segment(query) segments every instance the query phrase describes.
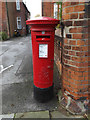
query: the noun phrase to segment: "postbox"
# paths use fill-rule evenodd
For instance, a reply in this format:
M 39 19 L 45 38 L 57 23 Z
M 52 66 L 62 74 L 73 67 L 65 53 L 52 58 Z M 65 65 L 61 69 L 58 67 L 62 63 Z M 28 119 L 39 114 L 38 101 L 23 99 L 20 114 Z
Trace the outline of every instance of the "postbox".
M 33 55 L 32 53 L 33 59 L 33 75 L 34 91 L 34 95 L 35 99 L 41 102 L 45 102 L 49 100 L 53 97 L 53 75 L 54 59 L 54 39 L 55 31 L 55 27 L 59 22 L 59 20 L 48 17 L 37 17 L 39 18 L 27 20 L 26 23 L 28 25 L 30 25 L 31 29 L 32 48 Z

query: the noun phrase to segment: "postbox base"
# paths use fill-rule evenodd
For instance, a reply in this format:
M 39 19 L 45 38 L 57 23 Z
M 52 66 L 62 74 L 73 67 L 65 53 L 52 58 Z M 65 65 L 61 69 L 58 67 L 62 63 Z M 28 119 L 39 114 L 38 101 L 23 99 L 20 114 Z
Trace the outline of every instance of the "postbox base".
M 41 103 L 46 102 L 52 99 L 54 95 L 53 92 L 53 86 L 49 87 L 50 88 L 46 88 L 40 89 L 42 88 L 36 88 L 38 87 L 34 86 L 34 98 L 39 102 L 43 102 Z

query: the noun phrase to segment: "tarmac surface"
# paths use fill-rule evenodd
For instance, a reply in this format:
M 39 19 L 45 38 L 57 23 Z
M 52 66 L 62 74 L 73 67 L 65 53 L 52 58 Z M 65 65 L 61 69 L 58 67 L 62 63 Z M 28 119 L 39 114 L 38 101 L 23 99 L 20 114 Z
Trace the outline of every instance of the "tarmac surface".
M 50 101 L 46 103 L 40 103 L 35 100 L 33 94 L 33 70 L 32 53 L 32 49 L 30 36 L 26 36 L 28 37 L 21 37 L 13 38 L 7 41 L 2 42 L 2 44 L 0 44 L 1 47 L 2 45 L 2 50 L 0 53 L 0 59 L 2 59 L 2 61 L 0 61 L 0 64 L 3 65 L 3 68 L 9 67 L 11 67 L 7 69 L 0 74 L 1 79 L 0 82 L 0 87 L 2 87 L 2 102 L 0 105 L 0 107 L 2 103 L 2 114 L 20 113 L 25 112 L 48 110 L 52 111 L 53 110 L 57 109 L 58 105 L 57 95 L 57 91 L 60 87 L 60 83 L 58 70 L 57 69 L 55 64 L 54 67 L 54 88 L 55 94 L 54 98 Z

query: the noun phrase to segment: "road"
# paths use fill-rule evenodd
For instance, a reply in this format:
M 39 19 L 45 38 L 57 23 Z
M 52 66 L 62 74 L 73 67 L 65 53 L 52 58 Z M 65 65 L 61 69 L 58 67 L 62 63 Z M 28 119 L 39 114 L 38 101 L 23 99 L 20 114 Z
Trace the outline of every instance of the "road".
M 54 73 L 55 89 L 55 97 L 50 101 L 46 103 L 39 103 L 34 99 L 33 94 L 33 70 L 32 55 L 32 51 L 30 36 L 22 37 L 13 38 L 7 41 L 0 43 L 0 48 L 2 45 L 2 49 L 0 53 L 0 65 L 3 65 L 3 68 L 5 68 L 11 65 L 14 65 L 4 71 L 0 75 L 0 95 L 2 90 L 2 103 L 0 101 L 0 106 L 2 105 L 2 113 L 5 114 L 10 113 L 34 111 L 47 110 L 51 110 L 51 111 L 57 108 L 58 106 L 58 101 L 56 96 L 56 92 L 59 87 L 59 81 L 58 72 L 56 66 L 54 66 Z

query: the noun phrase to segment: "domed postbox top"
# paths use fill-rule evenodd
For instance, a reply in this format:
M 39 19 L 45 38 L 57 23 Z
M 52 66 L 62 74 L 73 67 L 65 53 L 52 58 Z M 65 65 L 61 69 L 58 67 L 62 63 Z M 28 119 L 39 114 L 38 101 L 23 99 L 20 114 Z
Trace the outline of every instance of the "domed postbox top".
M 52 24 L 50 25 L 55 24 L 55 25 L 59 24 L 60 20 L 48 17 L 36 17 L 38 18 L 27 20 L 26 23 L 28 25 L 32 25 L 45 24 L 50 24 L 48 25 Z

